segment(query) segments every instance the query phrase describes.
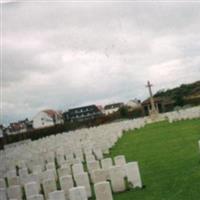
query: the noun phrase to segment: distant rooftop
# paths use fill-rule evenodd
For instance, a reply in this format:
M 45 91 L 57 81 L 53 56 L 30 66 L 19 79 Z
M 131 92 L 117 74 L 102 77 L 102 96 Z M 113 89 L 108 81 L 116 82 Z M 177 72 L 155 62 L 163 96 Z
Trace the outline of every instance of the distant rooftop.
M 120 102 L 119 103 L 115 103 L 106 105 L 104 108 L 106 110 L 111 109 L 118 108 L 124 105 L 124 103 Z

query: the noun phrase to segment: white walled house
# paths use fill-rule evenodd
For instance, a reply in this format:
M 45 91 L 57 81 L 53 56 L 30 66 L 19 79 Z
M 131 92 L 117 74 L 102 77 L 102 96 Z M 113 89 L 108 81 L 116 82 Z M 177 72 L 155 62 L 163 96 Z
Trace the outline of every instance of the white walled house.
M 126 103 L 126 106 L 132 110 L 139 108 L 141 108 L 141 102 L 139 100 L 135 99 L 133 100 L 131 100 Z
M 124 104 L 120 102 L 121 103 L 115 103 L 106 105 L 104 108 L 104 113 L 105 115 L 109 115 L 114 113 L 118 111 Z
M 50 109 L 48 110 L 44 110 L 38 113 L 33 119 L 33 128 L 38 129 L 36 128 L 41 128 L 53 126 L 57 124 L 62 124 L 63 122 L 62 114 L 61 114 L 58 112 L 54 110 L 50 110 Z

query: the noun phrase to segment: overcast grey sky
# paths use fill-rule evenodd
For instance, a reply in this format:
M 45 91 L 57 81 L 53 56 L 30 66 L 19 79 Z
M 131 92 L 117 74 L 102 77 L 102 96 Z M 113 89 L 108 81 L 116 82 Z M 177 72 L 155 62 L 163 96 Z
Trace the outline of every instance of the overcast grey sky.
M 119 101 L 127 101 L 134 98 L 145 99 L 148 95 L 145 85 L 147 80 L 151 80 L 154 85 L 154 91 L 164 88 L 169 88 L 200 79 L 200 2 L 180 2 L 172 3 L 168 1 L 164 3 L 154 2 L 106 2 L 100 1 L 96 2 L 82 1 L 73 2 L 61 1 L 27 1 L 2 2 L 2 41 L 1 45 L 2 51 L 2 59 L 1 63 L 3 83 L 2 88 L 2 104 L 3 112 L 0 123 L 6 123 L 22 119 L 26 117 L 32 118 L 39 110 L 50 108 L 64 110 L 75 106 L 86 105 L 91 103 L 100 104 L 112 103 Z

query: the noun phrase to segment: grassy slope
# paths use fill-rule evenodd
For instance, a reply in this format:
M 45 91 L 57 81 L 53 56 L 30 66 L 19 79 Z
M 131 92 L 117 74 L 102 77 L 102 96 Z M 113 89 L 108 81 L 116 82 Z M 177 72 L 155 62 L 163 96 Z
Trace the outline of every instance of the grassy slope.
M 123 193 L 114 195 L 114 200 L 195 200 L 200 199 L 200 154 L 198 149 L 197 142 L 200 138 L 200 120 L 193 120 L 189 121 L 184 121 L 171 124 L 165 122 L 157 123 L 149 125 L 142 129 L 126 133 L 111 150 L 111 157 L 122 154 L 126 156 L 127 161 L 132 161 L 136 160 L 139 161 L 140 169 L 143 182 L 145 188 L 141 190 L 133 190 Z

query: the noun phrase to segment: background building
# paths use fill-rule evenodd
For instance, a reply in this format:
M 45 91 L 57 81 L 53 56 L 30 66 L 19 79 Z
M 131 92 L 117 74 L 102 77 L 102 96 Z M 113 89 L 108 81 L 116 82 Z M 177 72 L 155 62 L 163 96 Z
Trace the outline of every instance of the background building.
M 90 120 L 97 118 L 103 115 L 102 111 L 101 110 L 98 106 L 94 105 L 89 105 L 87 106 L 79 107 L 71 109 L 70 109 L 66 112 L 63 113 L 63 114 L 65 121 L 76 122 L 78 122 Z
M 4 128 L 4 133 L 7 135 L 15 135 L 20 133 L 24 133 L 33 128 L 32 125 L 32 121 L 28 120 L 28 118 L 24 119 L 26 120 L 21 120 L 17 122 L 14 122 L 10 123 L 8 127 Z
M 137 99 L 133 99 L 135 100 L 130 100 L 126 103 L 126 107 L 127 106 L 129 110 L 132 110 L 141 108 L 142 104 L 141 106 L 141 101 Z
M 33 128 L 37 129 L 38 128 L 42 128 L 56 125 L 57 124 L 62 124 L 63 122 L 62 114 L 57 111 L 49 109 L 50 110 L 44 110 L 38 113 L 33 119 Z
M 172 111 L 174 107 L 174 101 L 172 99 L 164 97 L 163 98 L 161 97 L 154 97 L 154 102 L 156 110 L 160 113 Z M 149 98 L 142 102 L 142 104 L 143 110 L 145 115 L 149 115 L 149 110 L 151 110 L 151 103 Z
M 119 103 L 107 104 L 109 105 L 104 106 L 104 114 L 107 115 L 112 114 L 118 111 L 119 111 L 120 108 L 124 106 L 124 103 L 121 102 Z

